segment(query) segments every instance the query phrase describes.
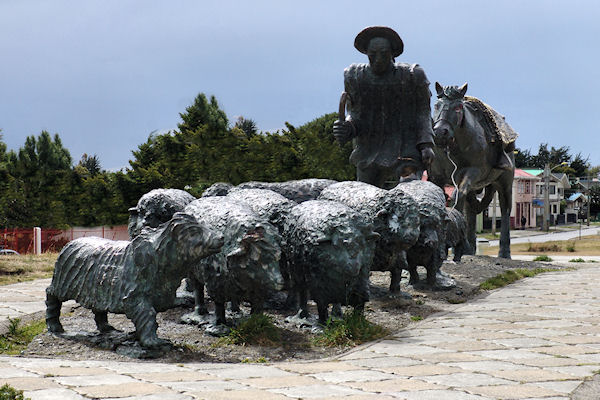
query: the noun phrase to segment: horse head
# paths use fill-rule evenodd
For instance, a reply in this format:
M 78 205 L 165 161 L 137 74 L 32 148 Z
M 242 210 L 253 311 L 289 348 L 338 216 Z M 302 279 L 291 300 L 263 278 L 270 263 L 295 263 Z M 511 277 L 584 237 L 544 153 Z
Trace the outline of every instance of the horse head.
M 464 111 L 463 104 L 464 96 L 467 90 L 467 83 L 461 86 L 447 86 L 443 87 L 436 81 L 436 89 L 438 99 L 434 105 L 433 122 L 434 139 L 436 144 L 445 147 L 452 145 L 455 140 L 454 132 L 456 128 L 462 126 L 464 119 Z

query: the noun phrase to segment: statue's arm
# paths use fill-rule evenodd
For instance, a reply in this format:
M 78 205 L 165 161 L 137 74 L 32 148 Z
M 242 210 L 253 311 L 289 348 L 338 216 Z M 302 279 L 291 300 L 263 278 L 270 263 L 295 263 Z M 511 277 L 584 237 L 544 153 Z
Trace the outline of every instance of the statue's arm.
M 352 83 L 356 80 L 354 77 L 356 73 L 354 64 L 344 70 L 344 90 L 347 96 L 347 106 L 349 113 L 342 122 L 339 119 L 334 122 L 334 135 L 336 138 L 342 145 L 353 138 L 359 135 L 360 117 L 360 99 L 357 93 L 356 86 Z
M 417 148 L 420 150 L 427 147 L 431 147 L 434 145 L 432 124 L 431 123 L 431 114 L 430 101 L 431 93 L 429 89 L 429 82 L 423 69 L 417 64 L 412 66 L 415 82 L 416 110 L 416 122 Z

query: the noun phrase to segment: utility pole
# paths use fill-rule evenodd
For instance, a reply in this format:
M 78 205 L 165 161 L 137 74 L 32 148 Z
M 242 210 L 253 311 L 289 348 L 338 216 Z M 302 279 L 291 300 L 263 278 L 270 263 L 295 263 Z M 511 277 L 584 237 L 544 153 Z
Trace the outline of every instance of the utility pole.
M 591 194 L 590 190 L 591 184 L 591 178 L 590 176 L 586 176 L 587 188 L 586 187 L 587 205 L 587 217 L 586 219 L 588 228 L 590 225 L 590 214 L 591 198 Z
M 546 162 L 543 174 L 544 180 L 544 209 L 543 226 L 543 230 L 547 232 L 549 229 L 550 215 L 549 192 L 550 166 Z
M 496 199 L 497 193 L 495 193 L 493 197 L 492 214 L 492 235 L 495 236 L 496 234 L 496 223 L 497 219 L 496 208 Z

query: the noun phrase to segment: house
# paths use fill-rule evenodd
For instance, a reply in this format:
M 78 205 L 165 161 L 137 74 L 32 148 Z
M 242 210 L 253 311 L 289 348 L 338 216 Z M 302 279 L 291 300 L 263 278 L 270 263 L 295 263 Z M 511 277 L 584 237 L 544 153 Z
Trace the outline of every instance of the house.
M 583 218 L 585 218 L 584 214 L 585 208 L 587 205 L 587 198 L 582 192 L 578 192 L 571 195 L 566 201 L 565 213 L 568 222 L 576 222 L 578 214 L 582 215 Z
M 536 226 L 536 210 L 534 206 L 535 190 L 541 178 L 533 175 L 521 169 L 515 169 L 512 191 L 512 203 L 510 219 L 510 225 L 512 229 L 524 227 L 528 228 Z M 487 210 L 487 218 L 493 218 L 495 206 L 495 213 L 498 225 L 501 213 L 499 205 L 498 194 L 496 193 Z M 524 226 L 522 223 L 522 217 L 524 217 Z
M 561 203 L 564 199 L 565 191 L 571 189 L 571 185 L 567 174 L 555 172 L 551 172 L 549 178 L 549 193 L 550 215 L 550 224 L 562 223 L 566 223 L 566 216 L 561 208 Z M 536 208 L 536 217 L 540 222 L 538 225 L 541 226 L 541 222 L 543 218 L 544 212 L 544 192 L 545 184 L 543 174 L 545 172 L 541 169 L 524 169 L 524 171 L 541 179 L 536 183 L 534 203 Z

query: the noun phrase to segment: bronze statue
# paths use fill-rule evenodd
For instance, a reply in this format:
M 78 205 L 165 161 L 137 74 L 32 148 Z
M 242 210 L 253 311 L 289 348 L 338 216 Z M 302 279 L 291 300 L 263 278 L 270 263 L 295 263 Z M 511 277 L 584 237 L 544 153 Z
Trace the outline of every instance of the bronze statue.
M 453 204 L 466 215 L 467 233 L 472 255 L 476 244 L 475 221 L 476 215 L 484 210 L 489 204 L 495 192 L 498 192 L 501 214 L 501 229 L 499 257 L 510 258 L 510 237 L 509 233 L 512 192 L 512 185 L 514 177 L 514 149 L 517 133 L 505 122 L 503 117 L 477 98 L 466 96 L 467 84 L 460 86 L 442 86 L 436 83 L 438 99 L 434 108 L 435 158 L 428 172 L 430 180 L 442 188 L 455 182 L 458 188 L 454 194 Z M 485 194 L 480 201 L 476 196 L 485 188 Z
M 422 68 L 417 64 L 395 63 L 395 58 L 403 52 L 403 42 L 397 33 L 389 27 L 373 26 L 365 29 L 357 35 L 354 45 L 360 52 L 368 55 L 369 64 L 353 64 L 344 70 L 344 83 L 345 91 L 340 102 L 340 115 L 333 128 L 334 135 L 341 145 L 352 139 L 354 148 L 349 160 L 357 167 L 357 180 L 381 187 L 389 179 L 395 180 L 414 174 L 415 178 L 420 178 L 424 169 L 428 167 L 433 159 L 433 132 L 431 127 L 429 82 Z M 344 116 L 346 107 L 349 111 L 349 117 Z
M 125 314 L 134 323 L 137 338 L 143 348 L 154 348 L 169 347 L 170 343 L 157 336 L 157 313 L 173 307 L 177 289 L 181 281 L 200 260 L 220 251 L 224 243 L 223 235 L 211 230 L 192 216 L 176 212 L 169 221 L 154 228 L 146 228 L 131 241 L 116 241 L 100 238 L 90 237 L 75 239 L 64 247 L 57 259 L 51 284 L 46 290 L 46 320 L 48 331 L 56 333 L 65 332 L 59 320 L 62 302 L 73 299 L 85 307 L 92 310 L 98 330 L 104 334 L 115 329 L 107 321 L 107 312 Z

